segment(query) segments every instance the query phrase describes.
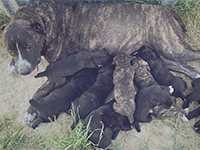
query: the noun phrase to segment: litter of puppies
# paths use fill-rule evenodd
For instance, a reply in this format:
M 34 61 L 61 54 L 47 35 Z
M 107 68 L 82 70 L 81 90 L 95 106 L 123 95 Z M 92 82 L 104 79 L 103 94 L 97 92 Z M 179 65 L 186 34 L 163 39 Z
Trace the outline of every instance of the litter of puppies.
M 172 11 L 167 11 L 168 16 L 173 16 L 169 22 L 168 25 L 173 27 L 170 33 L 176 35 L 181 39 L 175 44 L 165 37 L 161 36 L 160 43 L 152 39 L 159 35 L 159 29 L 154 33 L 141 33 L 141 37 L 139 42 L 132 41 L 133 50 L 127 43 L 126 51 L 120 51 L 114 44 L 110 41 L 102 38 L 102 33 L 93 35 L 93 32 L 97 30 L 91 30 L 89 35 L 77 32 L 75 37 L 75 41 L 63 42 L 65 38 L 60 35 L 62 40 L 58 41 L 51 48 L 52 37 L 55 36 L 53 31 L 49 32 L 46 37 L 45 24 L 40 25 L 39 23 L 31 20 L 23 20 L 19 14 L 24 12 L 22 8 L 15 17 L 16 21 L 7 28 L 4 32 L 5 43 L 9 50 L 13 48 L 13 42 L 8 39 L 20 38 L 26 41 L 30 40 L 37 47 L 31 46 L 37 49 L 37 53 L 34 57 L 28 56 L 27 59 L 22 59 L 25 55 L 20 51 L 22 43 L 15 39 L 15 53 L 18 54 L 11 65 L 14 65 L 20 74 L 27 74 L 36 70 L 42 53 L 46 53 L 46 57 L 50 62 L 45 71 L 35 76 L 37 78 L 46 76 L 49 79 L 46 85 L 38 90 L 30 101 L 30 106 L 24 119 L 25 124 L 35 129 L 40 123 L 49 122 L 49 118 L 54 119 L 54 116 L 58 117 L 60 113 L 64 112 L 68 113 L 69 109 L 73 107 L 75 112 L 75 120 L 71 127 L 73 130 L 80 119 L 82 119 L 85 126 L 89 125 L 90 133 L 93 133 L 89 140 L 96 144 L 99 143 L 98 147 L 106 149 L 117 136 L 120 130 L 125 131 L 132 130 L 134 127 L 138 132 L 142 132 L 140 128 L 140 123 L 147 123 L 152 121 L 153 117 L 160 119 L 166 116 L 170 116 L 176 113 L 180 113 L 186 116 L 189 120 L 200 115 L 200 107 L 188 113 L 180 109 L 176 108 L 176 98 L 180 97 L 183 101 L 183 108 L 188 108 L 191 101 L 197 101 L 200 103 L 199 95 L 200 91 L 200 78 L 197 78 L 199 73 L 187 66 L 182 68 L 181 72 L 192 69 L 190 73 L 184 72 L 194 80 L 192 84 L 193 90 L 187 95 L 183 94 L 187 88 L 186 82 L 180 77 L 173 75 L 160 55 L 164 53 L 165 59 L 172 59 L 175 66 L 183 61 L 191 60 L 200 58 L 200 54 L 194 51 L 182 40 L 184 28 L 182 23 Z M 144 44 L 143 37 L 152 37 L 148 38 L 155 49 Z M 74 5 L 71 1 L 68 7 L 73 6 L 74 12 L 83 5 L 77 4 Z M 194 126 L 196 132 L 200 134 L 200 121 L 197 121 Z M 113 89 L 114 95 L 113 100 L 107 102 L 107 98 Z M 87 38 L 81 42 L 76 44 L 76 38 Z M 16 28 L 18 33 L 16 37 L 10 32 Z M 52 51 L 60 45 L 65 47 L 58 51 Z M 22 23 L 25 29 L 32 31 L 27 33 L 21 27 Z M 69 53 L 67 57 L 58 54 Z M 179 47 L 183 48 L 177 51 L 173 48 Z M 107 6 L 103 4 L 99 4 L 102 8 Z M 50 23 L 53 27 L 56 20 Z M 69 48 L 67 52 L 64 52 L 64 48 Z M 94 41 L 90 36 L 97 37 Z M 103 128 L 103 134 L 98 130 Z M 83 6 L 87 9 L 89 4 Z M 138 7 L 146 7 L 141 5 L 139 3 Z M 24 38 L 22 32 L 28 38 Z M 50 50 L 44 52 L 45 48 Z M 86 41 L 91 41 L 88 43 L 83 43 Z M 114 6 L 118 7 L 117 2 Z M 98 8 L 97 3 L 94 7 Z M 40 17 L 37 21 L 41 21 Z M 176 58 L 179 62 L 175 62 Z M 179 67 L 176 71 L 180 71 Z M 57 10 L 55 9 L 55 15 Z M 67 43 L 67 45 L 62 44 Z

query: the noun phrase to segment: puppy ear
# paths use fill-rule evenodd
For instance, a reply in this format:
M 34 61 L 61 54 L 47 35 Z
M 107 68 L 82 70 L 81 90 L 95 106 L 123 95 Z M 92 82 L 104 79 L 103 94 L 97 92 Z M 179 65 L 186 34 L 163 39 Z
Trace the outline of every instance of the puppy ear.
M 41 25 L 37 22 L 35 21 L 31 21 L 30 26 L 32 28 L 37 32 L 41 34 L 44 34 L 44 32 Z

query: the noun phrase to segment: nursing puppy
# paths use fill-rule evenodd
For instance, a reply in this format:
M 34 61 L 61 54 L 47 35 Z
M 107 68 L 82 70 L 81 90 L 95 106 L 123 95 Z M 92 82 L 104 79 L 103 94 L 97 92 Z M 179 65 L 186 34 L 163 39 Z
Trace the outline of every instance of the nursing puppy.
M 183 105 L 182 108 L 184 109 L 188 108 L 190 103 L 193 101 L 197 101 L 199 105 L 200 103 L 200 78 L 196 78 L 198 79 L 195 79 L 192 83 L 193 90 L 186 96 L 186 100 Z
M 92 134 L 89 139 L 91 141 L 95 144 L 99 143 L 98 147 L 103 149 L 107 147 L 111 144 L 111 140 L 116 138 L 120 130 L 126 131 L 131 130 L 131 125 L 128 120 L 127 117 L 121 115 L 115 112 L 112 107 L 114 102 L 114 99 L 106 104 L 91 112 L 84 120 L 84 126 L 86 127 L 90 121 L 89 128 L 89 134 Z M 101 129 L 103 129 L 103 131 L 101 134 Z M 102 133 L 102 138 L 100 138 L 101 136 Z
M 72 76 L 69 82 L 65 85 L 57 89 L 53 90 L 50 94 L 43 98 L 37 101 L 33 99 L 29 101 L 32 109 L 29 109 L 28 112 L 30 114 L 36 114 L 34 119 L 30 122 L 25 122 L 33 128 L 36 128 L 40 123 L 45 122 L 50 122 L 49 118 L 53 120 L 54 118 L 54 114 L 57 118 L 61 112 L 66 112 L 70 107 L 71 102 L 78 97 L 95 83 L 97 74 L 99 72 L 95 69 L 85 69 L 81 71 Z
M 113 105 L 113 107 L 114 111 L 124 116 L 127 116 L 131 124 L 132 122 L 133 124 L 133 114 L 135 110 L 135 88 L 133 82 L 134 74 L 134 70 L 130 63 L 130 60 L 126 54 L 120 53 L 122 54 L 118 54 L 114 57 L 113 61 L 115 64 L 115 69 L 113 74 L 114 92 L 114 96 L 116 101 Z
M 134 115 L 134 125 L 137 131 L 140 132 L 139 122 L 144 123 L 151 122 L 152 118 L 153 108 L 157 106 L 160 106 L 165 109 L 169 109 L 174 102 L 174 98 L 172 97 L 168 87 L 166 87 L 158 85 L 151 85 L 151 86 L 144 88 L 137 93 L 135 98 L 136 108 Z
M 58 61 L 54 62 L 48 66 L 47 67 L 45 71 L 40 73 L 36 76 L 35 75 L 36 78 L 39 77 L 47 76 L 49 80 L 54 82 L 58 85 L 60 86 L 66 82 L 66 77 L 74 74 L 82 69 L 87 68 L 98 68 L 102 67 L 106 64 L 107 64 L 111 63 L 112 59 L 111 55 L 106 50 L 102 50 L 100 51 L 93 51 L 95 52 L 87 51 L 83 51 L 78 53 L 64 58 Z
M 131 61 L 131 65 L 133 66 L 135 74 L 134 75 L 134 83 L 138 89 L 138 91 L 144 88 L 149 86 L 158 84 L 153 77 L 150 72 L 150 69 L 148 63 L 142 59 L 138 56 L 139 57 L 134 57 Z
M 194 125 L 194 129 L 196 133 L 200 134 L 200 120 L 198 120 Z
M 185 99 L 185 95 L 183 93 L 187 87 L 187 85 L 185 81 L 180 77 L 174 76 L 169 70 L 158 54 L 150 48 L 148 47 L 143 47 L 138 51 L 138 55 L 143 59 L 148 62 L 149 65 L 151 70 L 150 71 L 155 80 L 160 84 L 166 86 L 172 86 L 174 90 L 175 91 L 171 94 L 176 97 L 180 97 L 183 101 Z
M 138 91 L 139 91 L 144 88 L 148 87 L 152 85 L 158 85 L 158 84 L 154 79 L 150 72 L 150 69 L 148 63 L 139 57 L 136 57 L 132 59 L 132 62 L 131 62 L 135 71 L 134 79 L 134 83 L 138 89 Z M 178 113 L 182 113 L 182 110 L 174 105 L 175 106 L 171 105 L 173 106 L 169 108 L 163 108 L 162 105 L 158 105 L 160 106 L 154 106 L 156 107 L 152 108 L 152 112 L 151 112 L 154 117 L 158 119 L 163 119 L 165 117 L 173 116 Z M 169 92 L 172 93 L 173 92 L 173 88 L 171 87 L 168 88 L 172 91 Z M 175 105 L 175 100 L 174 103 Z
M 200 114 L 200 107 L 197 108 L 188 113 L 189 114 L 185 116 L 190 120 L 194 118 L 199 116 Z
M 114 67 L 113 65 L 109 65 L 105 67 L 100 69 L 99 68 L 99 73 L 98 73 L 96 81 L 92 87 L 91 87 L 86 91 L 78 98 L 73 101 L 73 104 L 75 116 L 75 121 L 72 126 L 71 128 L 74 129 L 75 125 L 78 123 L 79 119 L 84 119 L 90 112 L 103 105 L 104 104 L 106 99 L 110 93 L 113 89 L 114 85 L 113 84 L 113 75 Z

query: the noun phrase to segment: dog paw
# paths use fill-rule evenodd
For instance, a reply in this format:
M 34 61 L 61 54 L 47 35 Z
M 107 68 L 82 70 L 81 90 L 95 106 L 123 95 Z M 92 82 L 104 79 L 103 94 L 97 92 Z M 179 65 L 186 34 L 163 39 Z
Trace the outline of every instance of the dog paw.
M 35 112 L 31 113 L 33 114 L 30 113 L 26 113 L 24 117 L 24 121 L 23 119 L 24 123 L 24 124 L 28 125 L 29 127 L 36 118 L 37 117 L 37 113 Z
M 11 74 L 17 73 L 17 69 L 15 65 L 10 65 L 12 66 L 9 65 L 6 71 L 6 73 L 10 75 Z

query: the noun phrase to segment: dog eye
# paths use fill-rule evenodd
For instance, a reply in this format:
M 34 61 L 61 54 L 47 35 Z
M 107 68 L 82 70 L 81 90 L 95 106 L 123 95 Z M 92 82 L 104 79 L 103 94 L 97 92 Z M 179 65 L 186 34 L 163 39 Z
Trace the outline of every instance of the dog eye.
M 9 54 L 13 56 L 14 56 L 14 51 L 13 51 L 9 49 L 8 50 Z

